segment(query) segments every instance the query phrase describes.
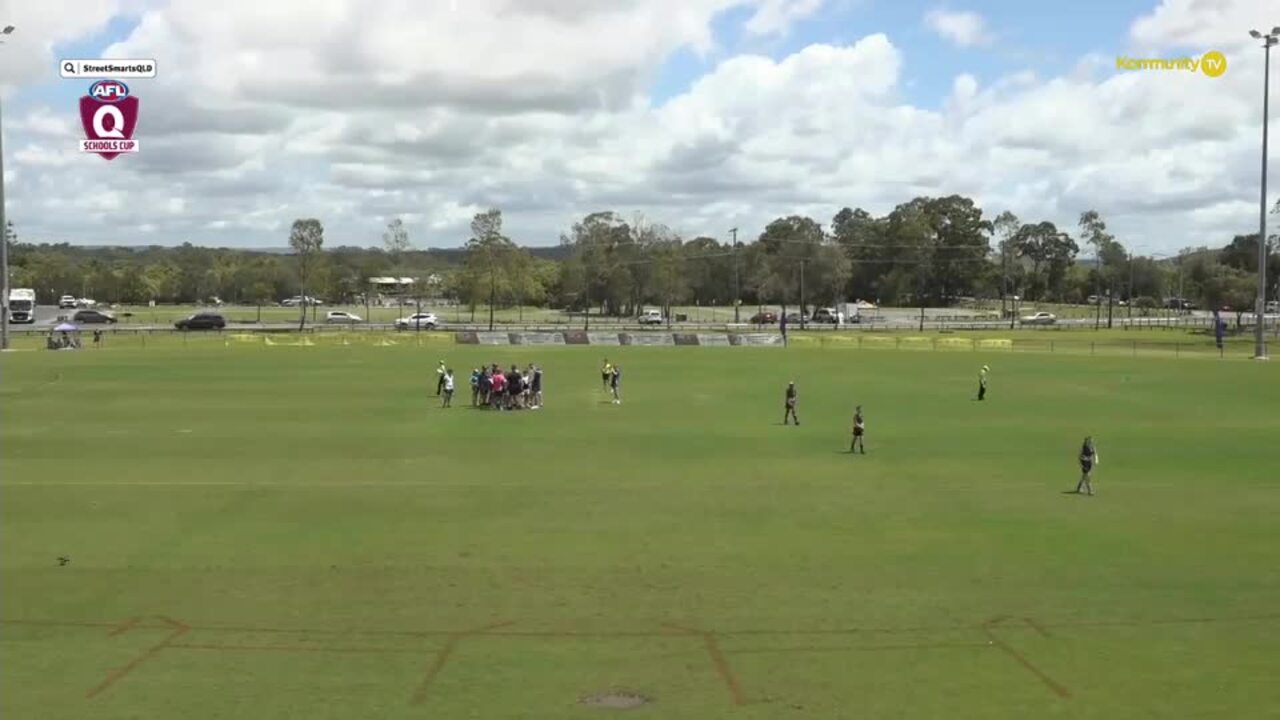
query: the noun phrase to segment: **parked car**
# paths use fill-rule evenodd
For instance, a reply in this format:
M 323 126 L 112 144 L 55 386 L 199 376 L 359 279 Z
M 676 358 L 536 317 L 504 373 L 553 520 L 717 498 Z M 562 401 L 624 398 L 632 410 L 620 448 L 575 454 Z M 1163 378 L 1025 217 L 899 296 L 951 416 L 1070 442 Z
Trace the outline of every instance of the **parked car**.
M 764 312 L 759 312 L 750 318 L 750 323 L 760 325 L 770 325 L 778 322 L 778 318 L 776 314 L 770 311 L 762 311 Z
M 814 311 L 812 318 L 812 322 L 820 324 L 835 324 L 837 325 L 844 324 L 844 318 L 843 314 L 834 308 L 819 308 Z
M 660 325 L 664 323 L 664 318 L 660 310 L 649 309 L 644 311 L 639 315 L 638 322 L 642 325 Z
M 325 322 L 332 324 L 350 324 L 363 322 L 362 318 L 354 314 L 344 311 L 331 311 L 327 313 Z
M 802 317 L 800 313 L 796 312 L 792 312 L 785 315 L 787 325 L 798 325 L 802 324 Z
M 97 301 L 89 298 L 81 298 L 76 300 L 76 305 L 81 308 L 93 308 L 97 306 Z
M 1280 313 L 1280 301 L 1268 301 L 1265 306 L 1265 312 L 1270 314 L 1271 313 Z
M 301 305 L 316 306 L 321 306 L 325 303 L 320 299 L 308 296 L 304 298 L 303 296 L 294 296 L 281 301 L 281 306 L 292 307 L 296 307 Z
M 213 329 L 220 330 L 225 328 L 226 324 L 226 320 L 221 314 L 208 312 L 200 312 L 175 322 L 175 328 L 181 330 L 208 330 Z
M 72 295 L 63 295 L 59 300 L 58 305 L 59 309 L 75 309 L 77 306 L 77 299 Z
M 116 318 L 109 312 L 90 309 L 80 309 L 72 317 L 73 322 L 84 324 L 113 324 L 117 322 Z
M 394 321 L 395 327 L 399 330 L 407 330 L 408 328 L 434 330 L 440 325 L 437 317 L 434 313 L 426 312 L 424 313 L 416 313 L 406 317 L 400 318 Z
M 1021 317 L 1021 323 L 1031 325 L 1047 325 L 1056 323 L 1056 316 L 1051 313 L 1042 311 L 1029 316 Z

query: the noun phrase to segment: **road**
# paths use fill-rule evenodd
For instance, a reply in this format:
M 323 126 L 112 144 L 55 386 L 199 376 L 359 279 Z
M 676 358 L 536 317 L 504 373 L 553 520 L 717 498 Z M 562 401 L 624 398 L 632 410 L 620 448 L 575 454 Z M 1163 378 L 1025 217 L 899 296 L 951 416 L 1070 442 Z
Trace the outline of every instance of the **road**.
M 777 331 L 777 325 L 759 326 L 744 324 L 704 323 L 673 323 L 669 325 L 643 327 L 631 322 L 625 323 L 592 318 L 591 329 L 606 332 L 613 330 L 630 332 L 645 330 L 712 331 L 734 330 L 751 331 Z M 1009 320 L 991 319 L 987 316 L 962 317 L 947 309 L 926 309 L 924 325 L 925 330 L 954 329 L 991 330 L 1010 329 Z M 845 329 L 869 329 L 909 330 L 920 328 L 920 311 L 909 309 L 881 310 L 870 322 L 846 325 Z M 1196 311 L 1189 315 L 1175 318 L 1159 317 L 1129 318 L 1117 312 L 1113 318 L 1113 327 L 1155 327 L 1184 324 L 1190 327 L 1207 327 L 1212 313 Z M 10 325 L 16 333 L 46 333 L 65 316 L 69 316 L 75 312 L 42 305 L 37 310 L 37 321 L 31 325 Z M 109 331 L 138 332 L 161 332 L 174 330 L 173 324 L 164 323 L 126 323 L 115 324 L 83 324 L 81 330 L 103 329 Z M 561 331 L 582 329 L 582 324 L 550 323 L 500 324 L 494 328 L 498 331 Z M 266 331 L 284 332 L 297 328 L 297 322 L 229 323 L 225 330 L 243 332 Z M 1093 328 L 1097 321 L 1093 318 L 1060 319 L 1050 326 L 1030 326 L 1019 323 L 1013 327 L 1030 330 L 1060 328 L 1082 329 Z M 449 323 L 441 329 L 487 331 L 487 323 Z M 352 331 L 389 331 L 395 328 L 389 323 L 349 325 Z M 344 325 L 308 322 L 307 328 L 340 329 Z M 830 325 L 807 323 L 805 328 L 819 332 L 837 329 Z M 1268 324 L 1280 321 L 1280 315 L 1267 315 Z M 798 324 L 791 324 L 790 330 L 800 330 Z M 1226 316 L 1229 322 L 1235 319 L 1231 316 Z M 1106 327 L 1105 316 L 1101 326 Z

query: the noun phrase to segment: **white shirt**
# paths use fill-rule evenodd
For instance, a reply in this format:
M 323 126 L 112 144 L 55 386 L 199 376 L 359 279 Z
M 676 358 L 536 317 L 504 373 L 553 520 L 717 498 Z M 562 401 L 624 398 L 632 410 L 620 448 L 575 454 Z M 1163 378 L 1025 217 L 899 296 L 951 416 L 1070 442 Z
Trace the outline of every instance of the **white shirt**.
M 444 379 L 444 389 L 448 391 L 454 391 L 454 379 L 452 375 L 446 375 Z

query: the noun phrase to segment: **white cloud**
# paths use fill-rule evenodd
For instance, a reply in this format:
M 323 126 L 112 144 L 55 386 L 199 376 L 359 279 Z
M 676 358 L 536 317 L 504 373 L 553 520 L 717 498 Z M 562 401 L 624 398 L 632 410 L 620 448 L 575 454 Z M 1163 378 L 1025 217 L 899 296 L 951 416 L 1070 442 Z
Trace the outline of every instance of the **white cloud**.
M 0 85 L 23 84 L 51 80 L 57 77 L 56 61 L 52 51 L 55 46 L 104 29 L 111 18 L 143 11 L 155 3 L 151 0 L 0 0 L 0 25 L 14 25 L 16 30 L 0 48 Z
M 926 14 L 925 23 L 933 32 L 960 47 L 965 48 L 989 44 L 992 40 L 985 19 L 977 13 L 969 11 L 951 11 L 943 9 L 935 9 Z
M 711 21 L 729 7 L 748 8 L 752 17 L 799 18 L 807 3 L 780 4 L 767 0 L 474 0 L 450 13 L 445 2 L 326 0 L 228 0 L 216 5 L 176 1 L 147 11 L 133 36 L 111 49 L 115 56 L 157 57 L 160 77 L 130 85 L 144 103 L 138 133 L 144 150 L 109 162 L 77 152 L 78 117 L 40 104 L 8 107 L 9 211 L 24 238 L 100 243 L 127 240 L 126 228 L 154 227 L 145 241 L 281 246 L 294 217 L 323 219 L 332 245 L 377 243 L 387 218 L 405 216 L 416 245 L 449 246 L 464 241 L 471 214 L 493 205 L 505 209 L 509 233 L 520 242 L 549 244 L 581 214 L 603 209 L 642 213 L 692 236 L 738 226 L 748 238 L 776 215 L 810 211 L 825 222 L 846 203 L 882 213 L 915 194 L 969 193 L 992 215 L 1008 208 L 1028 220 L 1048 219 L 1072 230 L 1081 210 L 1098 209 L 1123 241 L 1157 250 L 1217 243 L 1256 224 L 1260 51 L 1226 47 L 1231 68 L 1220 79 L 1184 72 L 1118 72 L 1106 58 L 1083 57 L 1054 78 L 1022 73 L 984 83 L 967 73 L 944 79 L 949 89 L 926 108 L 904 100 L 904 55 L 887 34 L 871 34 L 847 46 L 809 45 L 784 58 L 733 55 L 674 98 L 654 103 L 646 93 L 658 65 L 677 50 L 712 46 Z M 1131 25 L 1131 45 L 1163 48 L 1226 37 L 1254 15 L 1251 0 L 1215 3 L 1169 2 Z M 758 29 L 781 31 L 787 22 L 759 20 Z M 77 18 L 63 35 L 92 31 Z
M 754 35 L 768 35 L 784 33 L 795 22 L 811 16 L 819 11 L 826 0 L 763 0 L 745 26 L 747 31 Z

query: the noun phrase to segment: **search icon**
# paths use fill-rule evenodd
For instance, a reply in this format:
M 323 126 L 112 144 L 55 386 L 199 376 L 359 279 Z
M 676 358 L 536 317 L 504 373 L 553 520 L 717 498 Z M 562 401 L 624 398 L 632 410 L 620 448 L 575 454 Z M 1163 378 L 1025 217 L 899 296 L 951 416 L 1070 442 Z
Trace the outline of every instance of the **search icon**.
M 63 64 L 62 69 L 64 74 L 76 74 L 76 67 L 72 62 L 68 61 Z

